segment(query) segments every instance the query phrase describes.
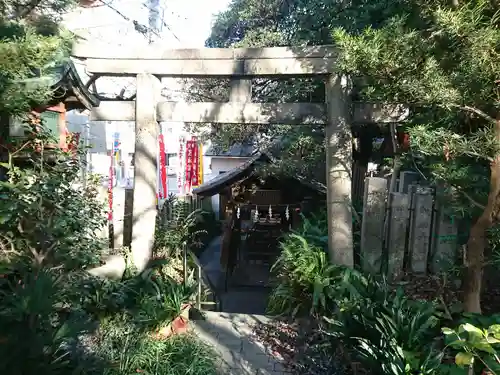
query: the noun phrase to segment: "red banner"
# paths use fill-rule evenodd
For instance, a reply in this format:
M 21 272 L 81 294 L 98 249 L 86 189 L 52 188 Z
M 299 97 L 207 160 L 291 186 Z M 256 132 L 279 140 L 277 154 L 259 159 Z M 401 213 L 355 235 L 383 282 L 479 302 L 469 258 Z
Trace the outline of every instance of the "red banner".
M 193 156 L 192 161 L 193 159 L 192 168 L 192 173 L 191 186 L 196 188 L 199 184 L 198 178 L 199 166 L 199 148 L 197 142 L 197 138 L 193 136 L 192 140 L 193 144 Z
M 191 140 L 190 140 L 186 142 L 186 158 L 185 173 L 186 177 L 185 182 L 185 188 L 186 194 L 190 194 L 191 192 L 193 173 L 194 175 L 193 164 L 194 149 L 196 146 L 196 142 Z
M 183 175 L 185 174 L 184 160 L 185 156 L 184 154 L 185 150 L 185 138 L 181 136 L 180 138 L 179 136 L 179 144 L 178 161 L 177 180 L 177 184 L 179 192 L 182 194 L 182 190 L 183 186 L 185 180 Z
M 159 141 L 160 163 L 160 182 L 161 186 L 159 190 L 160 191 L 159 196 L 160 199 L 166 199 L 167 197 L 168 192 L 167 183 L 166 161 L 165 146 L 163 134 L 159 134 Z
M 108 220 L 111 221 L 113 220 L 113 189 L 114 167 L 114 153 L 112 150 L 110 153 L 110 166 L 109 170 L 108 187 L 108 199 L 109 203 Z

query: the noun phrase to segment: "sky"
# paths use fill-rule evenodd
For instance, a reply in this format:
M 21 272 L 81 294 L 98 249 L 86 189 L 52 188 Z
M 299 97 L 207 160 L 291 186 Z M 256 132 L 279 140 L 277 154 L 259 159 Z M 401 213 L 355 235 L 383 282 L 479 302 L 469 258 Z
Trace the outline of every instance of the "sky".
M 97 7 L 85 8 L 78 8 L 66 14 L 63 20 L 65 26 L 77 34 L 96 44 L 104 44 L 116 47 L 126 47 L 147 45 L 148 39 L 135 30 L 133 20 L 144 25 L 148 24 L 149 7 L 148 0 L 96 0 Z M 231 0 L 159 0 L 163 26 L 161 32 L 160 39 L 155 41 L 155 45 L 159 45 L 165 48 L 201 48 L 210 34 L 212 22 L 215 15 L 227 8 Z M 122 88 L 126 88 L 125 96 L 134 92 L 134 80 L 125 78 L 101 78 L 97 84 L 99 92 L 111 96 L 116 96 Z M 85 73 L 83 62 L 75 61 L 78 70 L 84 81 L 89 78 Z
M 70 30 L 92 42 L 114 46 L 130 47 L 136 45 L 146 45 L 149 41 L 134 29 L 134 20 L 144 25 L 148 25 L 148 0 L 97 0 L 99 6 L 91 8 L 79 8 L 66 14 L 63 19 L 64 25 Z M 161 35 L 161 39 L 154 43 L 165 48 L 201 48 L 210 34 L 212 22 L 215 15 L 226 9 L 231 0 L 160 0 L 163 16 L 164 26 Z M 135 92 L 135 80 L 128 78 L 112 78 L 102 77 L 97 83 L 98 92 L 107 96 L 116 96 L 124 87 L 127 91 L 124 96 L 128 96 Z M 124 142 L 126 137 L 133 137 L 133 123 L 114 122 L 104 126 L 104 134 L 97 132 L 96 127 L 90 127 L 90 143 L 102 142 L 110 144 L 112 133 L 118 130 L 123 134 Z M 89 77 L 85 73 L 84 61 L 74 61 L 79 73 L 85 82 Z M 77 123 L 68 118 L 69 125 L 81 126 L 80 121 L 87 123 L 88 119 L 81 119 Z M 104 161 L 102 173 L 106 173 L 108 164 Z M 183 127 L 179 126 L 175 131 L 181 131 Z
M 117 45 L 143 44 L 148 43 L 146 39 L 134 30 L 133 19 L 146 26 L 148 15 L 148 0 L 98 0 L 96 4 L 102 4 L 97 7 L 84 9 L 80 8 L 67 14 L 64 19 L 66 26 L 70 29 L 85 35 L 96 41 Z M 214 15 L 226 9 L 231 0 L 160 0 L 160 6 L 162 10 L 164 23 L 167 27 L 163 27 L 161 38 L 161 43 L 167 48 L 199 48 L 204 46 L 204 42 L 210 34 L 211 26 Z
M 171 8 L 174 13 L 172 20 L 172 29 L 179 38 L 181 42 L 176 42 L 183 48 L 196 48 L 204 46 L 204 42 L 210 34 L 213 15 L 225 10 L 231 0 L 169 0 L 170 5 L 167 9 Z M 174 16 L 178 13 L 178 17 Z

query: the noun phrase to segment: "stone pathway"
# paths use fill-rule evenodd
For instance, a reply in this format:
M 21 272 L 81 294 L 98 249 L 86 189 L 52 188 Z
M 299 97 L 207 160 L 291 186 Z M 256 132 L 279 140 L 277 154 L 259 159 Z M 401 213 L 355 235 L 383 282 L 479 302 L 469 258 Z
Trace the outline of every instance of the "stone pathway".
M 191 322 L 195 332 L 201 339 L 209 344 L 220 354 L 222 359 L 220 365 L 221 375 L 281 375 L 288 374 L 285 368 L 282 358 L 277 358 L 264 347 L 264 345 L 255 340 L 252 334 L 254 324 L 262 323 L 268 323 L 270 319 L 262 315 L 238 314 L 219 312 L 204 311 L 205 320 L 196 320 Z

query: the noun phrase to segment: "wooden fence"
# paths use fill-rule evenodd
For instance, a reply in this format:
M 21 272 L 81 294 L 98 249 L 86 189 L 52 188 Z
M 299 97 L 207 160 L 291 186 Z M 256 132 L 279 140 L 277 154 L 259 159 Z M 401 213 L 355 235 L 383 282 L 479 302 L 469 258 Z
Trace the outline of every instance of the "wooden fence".
M 133 191 L 132 189 L 126 189 L 124 195 L 124 207 L 122 212 L 115 212 L 115 220 L 123 220 L 123 231 L 115 231 L 110 241 L 113 241 L 112 245 L 116 248 L 123 246 L 130 247 L 132 239 L 132 228 L 133 222 L 132 213 Z M 159 212 L 160 218 L 164 224 L 174 219 L 174 215 L 175 211 L 174 206 L 182 201 L 185 214 L 187 215 L 197 209 L 201 209 L 205 211 L 212 211 L 212 208 L 210 199 L 202 199 L 191 196 L 186 196 L 173 201 L 166 201 Z
M 198 209 L 205 211 L 211 212 L 212 210 L 211 199 L 202 199 L 198 197 L 194 196 L 186 196 L 173 201 L 165 201 L 161 208 L 160 213 L 160 217 L 163 222 L 168 222 L 175 219 L 175 215 L 179 214 L 180 210 L 178 205 L 182 205 L 182 215 L 187 216 L 192 212 Z
M 386 270 L 389 278 L 396 279 L 405 271 L 422 274 L 429 272 L 434 273 L 442 272 L 454 264 L 457 257 L 458 240 L 456 223 L 439 204 L 435 198 L 435 188 L 419 185 L 417 173 L 405 171 L 400 174 L 397 192 L 388 193 L 388 179 L 379 177 L 369 177 L 365 179 L 365 184 L 362 227 L 361 232 L 361 256 L 362 268 L 366 271 L 373 273 L 379 273 Z M 387 232 L 387 239 L 383 234 Z M 387 225 L 387 231 L 383 229 Z

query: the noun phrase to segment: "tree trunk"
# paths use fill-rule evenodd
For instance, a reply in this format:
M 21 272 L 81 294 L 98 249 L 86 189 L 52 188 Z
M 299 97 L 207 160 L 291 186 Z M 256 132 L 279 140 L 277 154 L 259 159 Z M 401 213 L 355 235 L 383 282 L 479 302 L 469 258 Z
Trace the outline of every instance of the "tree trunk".
M 488 197 L 488 202 L 481 215 L 473 225 L 471 229 L 464 256 L 465 262 L 465 270 L 463 288 L 464 295 L 463 298 L 465 311 L 473 313 L 481 313 L 481 306 L 480 302 L 483 267 L 484 251 L 487 244 L 487 232 L 499 215 L 500 203 L 500 155 L 498 153 L 490 165 L 490 189 Z M 495 138 L 500 144 L 500 119 L 497 119 L 495 127 Z

